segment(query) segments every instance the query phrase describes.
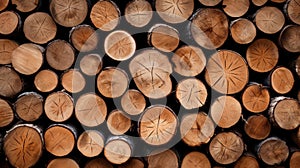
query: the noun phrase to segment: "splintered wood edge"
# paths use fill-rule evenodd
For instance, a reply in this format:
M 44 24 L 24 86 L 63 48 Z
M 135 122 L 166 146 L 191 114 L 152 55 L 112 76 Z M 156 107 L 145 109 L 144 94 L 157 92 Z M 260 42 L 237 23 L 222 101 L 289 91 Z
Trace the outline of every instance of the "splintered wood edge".
M 146 166 L 142 160 L 135 158 L 130 158 L 127 162 L 117 166 L 119 167 L 117 168 L 144 168 Z
M 248 86 L 247 86 L 243 93 L 242 94 L 242 103 L 245 108 L 249 111 L 255 113 L 259 113 L 264 111 L 268 109 L 270 101 L 270 94 L 267 88 L 259 84 L 252 84 Z
M 169 149 L 162 152 L 157 153 L 154 151 L 151 153 L 150 154 L 147 159 L 148 163 L 148 168 L 166 167 L 178 168 L 179 166 L 179 160 L 177 154 L 172 150 Z M 156 154 L 153 154 L 154 153 Z
M 11 61 L 12 56 L 12 52 L 19 46 L 19 44 L 12 40 L 8 39 L 0 39 L 0 64 L 10 64 L 12 60 Z
M 292 73 L 288 68 L 284 67 L 278 67 L 280 68 L 276 68 L 271 74 L 271 85 L 274 90 L 275 91 L 280 94 L 284 94 L 289 92 L 293 89 L 295 82 L 295 81 L 294 77 Z
M 222 0 L 199 0 L 200 3 L 206 6 L 209 6 L 210 7 L 218 5 Z
M 143 95 L 140 91 L 132 89 L 130 89 L 122 96 L 121 101 L 121 105 L 124 111 L 129 114 L 132 115 L 137 115 L 143 112 L 146 106 L 146 101 Z
M 124 134 L 130 129 L 131 125 L 131 119 L 127 116 L 126 115 L 123 111 L 119 110 L 113 110 L 108 116 L 106 123 L 107 123 L 107 126 L 110 132 L 115 135 L 122 135 Z
M 99 73 L 102 68 L 103 64 L 103 62 L 101 56 L 98 54 L 87 54 L 89 55 L 85 55 L 80 61 L 80 68 L 83 73 L 89 76 L 93 76 Z
M 132 152 L 132 148 L 129 143 L 121 139 L 115 139 L 110 141 L 105 145 L 104 150 L 104 156 L 105 156 L 107 160 L 114 164 L 120 164 L 124 163 L 130 159 Z
M 268 137 L 271 131 L 271 125 L 269 121 L 265 116 L 261 115 L 253 115 L 248 118 L 244 126 L 244 130 L 247 135 L 251 138 L 258 140 L 262 140 Z
M 94 157 L 98 155 L 103 151 L 104 145 L 104 139 L 103 135 L 99 132 L 95 130 L 87 130 L 80 135 L 77 141 L 77 147 L 78 149 L 84 156 L 89 157 Z
M 300 17 L 299 19 L 300 13 L 300 1 L 298 0 L 291 0 L 287 2 L 286 11 L 290 20 L 299 25 L 300 23 Z
M 80 71 L 76 69 L 70 69 L 64 73 L 61 78 L 61 83 L 65 90 L 66 89 L 68 92 L 73 93 L 77 93 L 81 91 L 85 88 L 86 84 L 86 81 L 84 77 Z
M 244 15 L 248 10 L 250 6 L 250 1 L 248 0 L 230 1 L 232 0 L 223 0 L 222 4 L 224 12 L 228 15 L 232 17 L 240 17 Z
M 16 13 L 12 11 L 5 11 L 1 13 L 0 14 L 0 34 L 7 35 L 11 34 L 15 31 L 16 31 L 20 24 L 20 16 Z
M 300 26 L 298 25 L 287 25 L 281 32 L 279 37 L 280 43 L 281 46 L 286 50 L 290 52 L 300 52 L 300 41 L 298 40 L 300 36 Z
M 40 3 L 39 1 L 41 0 L 28 0 L 24 1 L 16 0 L 11 0 L 11 3 L 14 5 L 16 5 L 16 9 L 21 12 L 30 12 L 36 9 Z
M 80 168 L 78 164 L 77 164 L 75 160 L 68 158 L 58 158 L 51 160 L 47 166 L 47 168 L 66 168 L 64 167 L 71 168 Z
M 4 127 L 10 124 L 11 124 L 14 119 L 14 113 L 11 107 L 6 100 L 0 99 L 0 127 Z
M 93 50 L 96 49 L 97 46 L 99 42 L 98 34 L 96 30 L 94 28 L 89 25 L 79 25 L 75 27 L 70 31 L 70 40 L 74 47 L 80 52 L 88 52 Z
M 256 28 L 254 24 L 250 20 L 241 18 L 236 20 L 235 20 L 231 23 L 230 28 L 231 35 L 235 42 L 239 43 L 240 44 L 246 44 L 250 43 L 255 39 L 256 35 Z
M 88 161 L 84 168 L 93 168 L 97 167 L 104 168 L 113 168 L 113 165 L 105 159 L 103 158 L 94 158 L 96 159 L 91 159 L 93 160 Z
M 247 155 L 242 156 L 239 160 L 238 160 L 234 166 L 234 168 L 246 168 L 248 166 L 252 168 L 258 168 L 260 167 L 258 162 L 256 158 L 253 156 Z
M 197 151 L 193 151 L 184 156 L 183 160 L 182 161 L 181 168 L 198 168 L 200 164 L 201 166 L 199 167 L 204 168 L 211 168 L 211 164 L 209 160 L 206 155 Z
M 23 86 L 23 82 L 18 73 L 13 70 L 12 68 L 4 66 L 1 66 L 0 69 L 0 90 L 0 95 L 6 97 L 12 97 L 19 93 L 22 90 Z
M 296 168 L 300 167 L 300 152 L 298 151 L 296 152 L 294 152 L 291 157 L 289 163 L 290 168 Z
M 130 25 L 137 27 L 143 27 L 147 25 L 150 21 L 152 18 L 153 14 L 153 10 L 151 5 L 148 1 L 144 0 L 135 0 L 127 3 L 125 10 L 125 18 Z
M 34 79 L 34 84 L 37 89 L 42 92 L 49 92 L 53 90 L 57 87 L 58 83 L 58 77 L 56 73 L 51 70 L 47 69 L 45 70 L 41 70 L 43 71 L 38 72 Z

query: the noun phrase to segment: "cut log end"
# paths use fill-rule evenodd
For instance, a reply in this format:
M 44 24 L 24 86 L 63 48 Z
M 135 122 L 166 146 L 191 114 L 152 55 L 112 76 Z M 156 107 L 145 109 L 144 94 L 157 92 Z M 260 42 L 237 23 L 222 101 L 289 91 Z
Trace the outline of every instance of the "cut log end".
M 21 12 L 30 12 L 34 10 L 38 7 L 39 3 L 40 3 L 39 0 L 28 0 L 24 1 L 16 0 L 11 0 L 11 3 L 14 5 L 16 5 L 16 9 Z
M 298 0 L 289 0 L 291 1 L 287 2 L 287 9 L 286 9 L 289 19 L 293 21 L 295 23 L 299 25 L 300 23 L 300 4 L 299 6 L 300 1 Z
M 118 165 L 118 168 L 144 168 L 145 166 L 145 164 L 140 159 L 132 158 L 130 159 L 125 163 L 121 165 Z
M 258 6 L 262 6 L 267 3 L 268 0 L 251 0 L 254 5 Z
M 107 122 L 107 126 L 110 132 L 115 135 L 122 135 L 124 134 L 130 129 L 131 125 L 131 119 L 124 114 L 125 113 L 119 110 L 114 110 L 108 115 Z
M 245 124 L 244 129 L 247 135 L 252 138 L 258 140 L 262 140 L 268 137 L 271 131 L 271 125 L 269 121 L 265 116 L 261 115 L 255 115 L 248 118 Z
M 154 152 L 150 153 L 150 155 L 147 160 L 148 160 L 148 168 L 155 168 L 159 167 L 170 168 L 177 168 L 179 167 L 178 158 L 175 152 L 171 150 L 165 150 L 167 151 L 160 152 L 157 154 Z
M 136 27 L 143 27 L 147 25 L 150 21 L 152 17 L 153 13 L 152 11 L 153 11 L 151 4 L 148 1 L 144 0 L 135 0 L 128 2 L 128 3 L 125 9 L 125 18 L 129 24 L 130 24 Z
M 95 158 L 97 159 L 93 159 L 88 162 L 87 163 L 84 168 L 96 168 L 94 167 L 101 168 L 113 168 L 113 165 L 109 162 L 103 158 Z
M 8 103 L 8 102 L 2 99 L 0 99 L 0 117 L 1 115 L 0 120 L 0 128 L 3 127 L 7 126 L 12 123 L 12 122 L 14 119 L 14 113 L 11 107 Z
M 264 88 L 262 85 L 258 84 L 253 84 L 248 86 L 247 86 L 242 95 L 242 103 L 247 110 L 254 113 L 259 113 L 265 111 L 269 107 L 270 99 L 270 94 L 267 88 Z
M 280 94 L 285 94 L 291 91 L 295 83 L 295 80 L 291 71 L 288 69 L 284 67 L 279 67 L 274 70 L 271 75 L 271 85 L 274 91 L 275 91 Z
M 200 3 L 206 6 L 210 6 L 210 7 L 218 5 L 222 0 L 199 0 Z
M 80 52 L 86 52 L 94 50 L 97 47 L 99 39 L 98 38 L 98 34 L 96 30 L 90 26 L 88 25 L 80 25 L 73 28 L 70 33 L 70 40 L 74 47 Z
M 57 87 L 58 83 L 58 77 L 56 73 L 51 70 L 43 70 L 39 72 L 38 72 L 34 80 L 34 84 L 37 89 L 42 92 L 48 92 L 52 91 Z
M 47 166 L 47 168 L 66 168 L 64 167 L 73 168 L 80 168 L 78 164 L 77 164 L 75 160 L 68 158 L 58 158 L 51 160 Z
M 12 11 L 7 11 L 0 13 L 0 34 L 7 35 L 11 34 L 17 30 L 20 24 L 20 18 L 18 14 Z
M 291 157 L 290 160 L 289 164 L 290 168 L 296 168 L 300 167 L 300 152 L 298 151 L 299 152 L 294 152 Z
M 143 112 L 146 106 L 146 101 L 143 95 L 138 90 L 134 90 L 133 89 L 129 90 L 122 96 L 121 101 L 121 105 L 124 111 L 130 115 L 138 115 Z
M 61 79 L 61 83 L 64 88 L 65 89 L 69 92 L 72 93 L 77 93 L 81 91 L 85 88 L 86 84 L 86 80 L 85 79 L 79 70 L 75 69 L 70 69 L 62 75 Z
M 8 67 L 4 66 L 1 66 L 0 69 L 0 90 L 0 95 L 6 97 L 12 97 L 19 93 L 22 89 L 23 88 L 23 84 L 22 80 L 18 74 L 12 69 Z
M 284 28 L 279 37 L 280 43 L 282 47 L 286 50 L 290 52 L 300 52 L 300 41 L 298 40 L 300 37 L 300 26 L 298 25 L 289 25 Z
M 130 157 L 132 152 L 131 146 L 126 142 L 124 140 L 120 140 L 116 139 L 116 140 L 109 141 L 105 146 L 104 151 L 104 155 L 107 159 L 109 161 L 114 164 L 120 164 L 124 163 L 129 160 Z
M 205 168 L 211 168 L 211 164 L 209 160 L 205 154 L 199 152 L 193 151 L 195 152 L 191 152 L 184 157 L 181 165 L 181 168 L 200 168 L 198 167 Z
M 1 1 L 0 2 L 0 11 L 3 11 L 5 8 L 6 10 L 6 8 L 9 4 L 9 0 L 3 0 Z
M 250 21 L 247 19 L 237 19 L 231 23 L 230 29 L 231 35 L 235 42 L 239 43 L 240 44 L 247 44 L 252 42 L 256 36 L 256 28 L 254 24 Z M 237 5 L 236 3 L 235 5 Z
M 102 135 L 98 132 L 94 130 L 89 130 L 84 132 L 79 136 L 79 137 L 77 141 L 77 147 L 78 149 L 81 153 L 82 154 L 87 157 L 94 157 L 100 154 L 102 151 L 104 147 L 104 139 Z
M 248 10 L 250 6 L 250 1 L 248 0 L 230 1 L 232 0 L 223 0 L 222 5 L 223 5 L 223 9 L 226 14 L 232 17 L 240 17 L 244 15 Z
M 80 62 L 80 68 L 83 73 L 89 76 L 94 76 L 98 74 L 102 68 L 102 59 L 100 55 L 96 54 L 88 54 L 83 57 Z
M 0 64 L 9 64 L 13 61 L 11 60 L 12 58 L 12 52 L 19 46 L 15 41 L 7 39 L 0 39 Z
M 234 168 L 258 168 L 260 167 L 258 162 L 256 158 L 252 156 L 245 155 L 243 156 L 238 160 L 234 166 Z

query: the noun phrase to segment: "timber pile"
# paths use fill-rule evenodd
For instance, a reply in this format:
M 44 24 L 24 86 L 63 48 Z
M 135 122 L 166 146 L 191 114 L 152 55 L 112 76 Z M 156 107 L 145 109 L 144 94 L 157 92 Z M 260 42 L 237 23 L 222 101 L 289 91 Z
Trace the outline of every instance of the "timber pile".
M 58 168 L 62 167 L 75 168 L 83 167 L 126 168 L 160 167 L 169 168 L 206 168 L 215 167 L 253 168 L 274 166 L 300 168 L 300 90 L 299 86 L 300 68 L 300 0 L 129 0 L 0 0 L 0 167 L 15 167 L 22 168 L 37 167 Z

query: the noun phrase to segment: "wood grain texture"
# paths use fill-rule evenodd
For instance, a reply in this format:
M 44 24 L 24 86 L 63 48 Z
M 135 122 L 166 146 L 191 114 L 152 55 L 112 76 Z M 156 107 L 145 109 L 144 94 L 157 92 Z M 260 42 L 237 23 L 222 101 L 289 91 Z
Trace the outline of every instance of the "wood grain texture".
M 230 30 L 231 36 L 234 40 L 236 42 L 240 44 L 248 44 L 252 42 L 255 39 L 256 35 L 256 28 L 254 24 L 250 20 L 242 18 L 240 18 L 231 22 Z
M 148 1 L 144 0 L 135 0 L 131 1 L 126 4 L 125 13 L 125 18 L 127 22 L 133 26 L 138 27 L 143 27 L 147 25 L 151 20 L 153 15 L 153 10 L 151 5 Z
M 82 59 L 80 61 L 80 70 L 85 74 L 89 76 L 93 76 L 99 73 L 102 68 L 103 64 L 103 62 L 101 56 L 98 54 L 86 54 L 88 55 L 84 55 Z
M 226 14 L 232 17 L 240 17 L 244 15 L 248 10 L 250 6 L 250 1 L 248 0 L 241 0 L 237 1 L 227 0 L 223 0 L 222 3 L 223 9 Z
M 122 135 L 126 133 L 131 127 L 131 120 L 123 111 L 119 110 L 113 110 L 108 116 L 106 123 L 109 130 L 112 134 L 117 135 Z
M 14 5 L 16 5 L 16 9 L 21 12 L 30 12 L 36 9 L 37 9 L 38 5 L 39 7 L 40 2 L 39 1 L 41 0 L 25 0 L 27 1 L 21 0 L 11 0 L 11 3 Z
M 70 31 L 70 41 L 76 49 L 80 52 L 88 52 L 93 50 L 97 48 L 99 40 L 97 31 L 91 26 L 89 25 L 79 25 L 75 27 Z
M 287 2 L 286 11 L 290 20 L 291 20 L 295 23 L 299 25 L 300 23 L 300 1 L 298 0 L 291 0 Z
M 0 99 L 0 127 L 4 127 L 7 126 L 13 122 L 14 118 L 14 114 L 13 110 L 7 101 L 3 99 Z
M 202 153 L 197 151 L 193 151 L 184 156 L 183 160 L 182 161 L 181 168 L 211 168 L 211 164 L 209 160 L 206 155 Z
M 120 164 L 124 163 L 129 160 L 130 157 L 132 152 L 132 147 L 125 141 L 120 139 L 116 139 L 108 142 L 105 146 L 104 151 L 104 155 L 107 159 L 109 161 L 114 164 Z
M 12 97 L 16 95 L 22 90 L 23 86 L 23 82 L 21 78 L 17 73 L 16 71 L 15 71 L 11 68 L 5 66 L 1 66 L 0 69 L 0 90 L 0 95 L 6 97 Z
M 169 149 L 159 153 L 157 153 L 154 151 L 151 153 L 150 154 L 147 159 L 148 163 L 148 168 L 152 168 L 161 167 L 159 166 L 166 168 L 179 168 L 179 160 L 175 152 L 174 151 Z
M 57 158 L 52 160 L 51 160 L 47 166 L 47 168 L 66 168 L 64 167 L 73 168 L 80 168 L 78 164 L 75 160 L 68 158 Z
M 19 44 L 12 40 L 8 39 L 0 39 L 0 64 L 9 64 L 13 61 L 11 60 L 12 58 L 12 53 L 19 45 Z
M 50 92 L 54 90 L 57 87 L 58 83 L 58 77 L 56 73 L 51 70 L 47 69 L 43 70 L 42 70 L 37 73 L 34 79 L 34 84 L 37 89 L 42 92 Z
M 269 121 L 265 116 L 261 115 L 253 115 L 248 118 L 244 126 L 245 133 L 250 137 L 257 140 L 262 140 L 268 137 L 271 131 L 271 125 Z
M 77 69 L 70 69 L 64 73 L 63 74 L 61 78 L 61 83 L 65 90 L 66 89 L 68 92 L 73 93 L 77 93 L 81 91 L 85 88 L 86 85 L 86 81 L 84 77 L 81 72 Z
M 298 25 L 287 25 L 282 31 L 279 37 L 280 43 L 281 46 L 286 50 L 290 52 L 300 52 L 300 41 L 298 40 L 300 36 L 300 26 Z
M 127 114 L 132 115 L 138 115 L 143 112 L 146 106 L 146 102 L 145 98 L 141 92 L 137 90 L 133 89 L 129 89 L 131 90 L 126 91 L 122 97 L 121 100 L 121 104 L 122 108 Z
M 272 71 L 270 79 L 271 86 L 273 89 L 275 91 L 280 94 L 284 94 L 290 92 L 292 89 L 295 83 L 295 79 L 292 73 L 288 68 L 284 67 L 279 67 Z
M 0 14 L 0 34 L 5 35 L 9 35 L 16 31 L 21 23 L 20 22 L 20 16 L 16 13 L 12 11 L 5 11 L 1 13 Z
M 104 139 L 103 135 L 99 132 L 95 130 L 86 130 L 80 135 L 77 141 L 77 148 L 81 153 L 83 155 L 87 157 L 93 157 L 97 156 L 103 151 L 104 145 Z

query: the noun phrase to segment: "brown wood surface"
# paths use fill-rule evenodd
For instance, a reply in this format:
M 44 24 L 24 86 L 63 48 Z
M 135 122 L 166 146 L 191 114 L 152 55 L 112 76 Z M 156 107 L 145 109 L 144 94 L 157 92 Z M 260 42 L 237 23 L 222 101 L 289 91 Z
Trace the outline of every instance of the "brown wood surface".
M 98 54 L 86 54 L 88 55 L 84 55 L 82 59 L 80 61 L 80 70 L 85 74 L 89 76 L 93 76 L 99 73 L 102 68 L 103 64 L 101 56 Z
M 75 160 L 68 158 L 56 158 L 52 160 L 51 160 L 47 166 L 47 168 L 80 168 L 78 164 L 77 164 Z
M 132 148 L 129 143 L 122 139 L 114 139 L 108 142 L 107 142 L 104 148 L 104 155 L 108 161 L 114 164 L 120 164 L 124 163 L 130 159 L 132 151 Z
M 288 68 L 284 67 L 279 67 L 275 69 L 271 74 L 270 80 L 271 86 L 273 89 L 275 91 L 280 94 L 285 94 L 291 91 L 292 90 L 295 83 L 295 79 L 292 73 Z
M 178 158 L 176 154 L 173 150 L 172 150 L 169 149 L 162 152 L 157 153 L 154 151 L 151 153 L 150 154 L 147 159 L 148 163 L 148 168 L 155 168 L 159 167 L 168 168 L 179 168 L 179 162 Z
M 97 158 L 93 159 L 87 162 L 87 163 L 84 168 L 113 168 L 113 165 L 109 162 L 106 160 L 102 158 Z
M 223 0 L 222 3 L 223 9 L 225 13 L 229 16 L 234 17 L 240 17 L 244 15 L 248 10 L 250 6 L 250 1 L 248 0 L 241 0 L 237 1 L 227 0 Z
M 219 4 L 222 0 L 199 0 L 200 3 L 206 6 L 215 6 Z
M 211 168 L 211 164 L 209 160 L 206 155 L 202 153 L 197 151 L 193 151 L 184 156 L 183 160 L 182 161 L 181 168 Z
M 291 0 L 287 2 L 286 11 L 287 14 L 290 20 L 299 25 L 300 23 L 300 1 L 298 0 Z
M 131 127 L 131 120 L 123 111 L 119 110 L 112 110 L 114 111 L 110 112 L 107 118 L 106 123 L 109 130 L 112 134 L 117 135 L 122 135 L 126 133 Z
M 41 0 L 25 0 L 27 1 L 23 0 L 11 0 L 11 3 L 14 5 L 16 5 L 16 9 L 21 12 L 30 12 L 36 9 L 38 6 L 40 2 L 39 1 Z
M 61 83 L 65 90 L 66 89 L 68 92 L 73 93 L 77 93 L 81 91 L 85 88 L 86 84 L 86 81 L 84 77 L 81 72 L 77 69 L 70 69 L 64 73 L 61 78 Z
M 1 1 L 0 2 L 0 11 L 2 11 L 8 6 L 10 1 L 8 0 L 3 0 Z
M 0 64 L 10 64 L 12 62 L 11 57 L 12 57 L 12 53 L 19 45 L 19 44 L 12 40 L 8 39 L 0 39 Z
M 234 166 L 234 168 L 260 168 L 259 164 L 256 158 L 253 156 L 247 155 L 242 156 L 239 160 L 238 160 Z
M 103 135 L 99 132 L 95 130 L 86 130 L 80 135 L 77 141 L 77 148 L 81 153 L 83 155 L 87 157 L 93 157 L 97 156 L 103 151 L 104 145 L 104 139 Z
M 254 24 L 250 20 L 242 18 L 240 18 L 231 22 L 230 30 L 231 36 L 236 43 L 242 44 L 246 44 L 250 43 L 255 39 L 256 35 L 256 28 Z
M 14 33 L 19 27 L 21 23 L 20 18 L 20 17 L 16 12 L 10 11 L 5 11 L 1 13 L 0 14 L 0 34 L 7 35 Z
M 6 97 L 12 97 L 19 93 L 22 90 L 23 86 L 23 82 L 19 75 L 10 67 L 2 66 L 0 68 L 0 89 L 0 95 Z
M 297 127 L 299 128 L 295 130 L 295 133 L 294 131 L 291 137 L 295 144 L 299 147 L 300 147 L 300 127 Z
M 13 122 L 14 118 L 14 114 L 13 110 L 8 102 L 3 99 L 0 99 L 0 128 L 3 127 L 7 126 Z
M 262 140 L 268 137 L 271 131 L 271 125 L 269 121 L 265 116 L 261 115 L 252 115 L 254 116 L 250 116 L 245 123 L 244 128 L 245 133 L 250 137 L 257 140 Z
M 288 1 L 286 0 L 270 0 L 273 2 L 278 3 L 282 3 Z
M 262 6 L 267 3 L 268 0 L 251 0 L 252 3 L 257 6 Z
M 290 168 L 296 168 L 300 167 L 300 152 L 298 151 L 296 152 L 294 152 L 291 157 L 289 163 Z
M 143 162 L 142 160 L 136 158 L 133 158 L 129 159 L 126 163 L 119 165 L 118 164 L 118 168 L 144 168 L 146 166 Z
M 125 13 L 125 18 L 127 22 L 133 26 L 138 27 L 143 27 L 147 25 L 150 21 L 152 18 L 153 14 L 153 10 L 151 5 L 148 1 L 144 0 L 134 0 L 132 1 L 131 1 L 126 4 Z
M 298 25 L 287 25 L 282 31 L 279 37 L 280 45 L 286 50 L 290 52 L 300 52 L 300 41 L 298 40 L 300 36 L 300 26 Z
M 76 49 L 80 52 L 87 52 L 96 49 L 97 46 L 99 41 L 97 30 L 96 32 L 92 26 L 88 25 L 79 25 L 75 27 L 70 31 L 70 41 Z
M 42 70 L 37 73 L 34 79 L 34 84 L 37 89 L 42 92 L 48 92 L 52 91 L 57 87 L 58 83 L 58 77 L 56 73 L 51 70 L 47 69 L 43 70 Z
M 143 112 L 146 106 L 146 101 L 143 95 L 140 91 L 133 89 L 129 89 L 131 90 L 127 90 L 123 95 L 121 99 L 121 104 L 122 108 L 127 114 L 132 115 L 138 115 Z

